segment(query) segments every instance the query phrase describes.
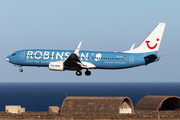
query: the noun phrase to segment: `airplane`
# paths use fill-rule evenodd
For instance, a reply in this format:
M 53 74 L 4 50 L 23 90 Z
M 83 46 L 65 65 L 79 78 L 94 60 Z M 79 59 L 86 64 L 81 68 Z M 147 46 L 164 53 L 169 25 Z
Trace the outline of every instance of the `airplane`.
M 135 48 L 134 47 L 135 43 L 132 46 L 129 50 L 121 52 L 113 52 L 91 51 L 80 51 L 80 49 L 82 42 L 80 42 L 73 52 L 73 50 L 58 50 L 36 49 L 30 49 L 17 51 L 13 53 L 13 54 L 6 57 L 5 60 L 17 66 L 17 65 L 20 66 L 19 72 L 23 72 L 22 66 L 27 66 L 48 67 L 50 70 L 59 71 L 71 70 L 76 71 L 76 76 L 81 76 L 82 74 L 81 70 L 86 68 L 85 75 L 90 77 L 91 73 L 90 69 L 122 69 L 135 67 L 145 65 L 158 61 L 161 57 L 156 53 L 158 52 L 162 37 L 166 23 L 159 23 L 155 28 L 143 42 L 141 43 L 139 47 Z

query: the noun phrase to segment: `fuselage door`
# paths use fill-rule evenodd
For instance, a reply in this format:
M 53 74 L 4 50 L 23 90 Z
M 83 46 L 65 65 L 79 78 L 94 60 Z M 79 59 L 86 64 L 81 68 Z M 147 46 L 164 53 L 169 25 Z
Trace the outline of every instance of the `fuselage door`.
M 23 60 L 24 60 L 25 55 L 25 51 L 22 51 L 20 55 L 20 59 Z
M 134 55 L 131 55 L 129 59 L 129 63 L 132 64 L 134 64 Z

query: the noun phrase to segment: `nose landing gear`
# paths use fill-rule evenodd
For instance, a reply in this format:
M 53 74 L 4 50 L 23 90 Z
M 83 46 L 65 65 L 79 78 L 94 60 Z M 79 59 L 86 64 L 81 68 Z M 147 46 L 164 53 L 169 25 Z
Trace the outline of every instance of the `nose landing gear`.
M 19 72 L 23 72 L 23 69 L 19 69 Z
M 23 72 L 22 66 L 20 66 L 19 72 Z

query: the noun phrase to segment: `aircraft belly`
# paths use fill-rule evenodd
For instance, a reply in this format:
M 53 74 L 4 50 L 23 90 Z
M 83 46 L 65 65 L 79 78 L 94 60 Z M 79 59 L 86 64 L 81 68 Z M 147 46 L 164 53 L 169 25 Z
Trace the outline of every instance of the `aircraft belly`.
M 135 57 L 131 59 L 131 57 L 127 57 L 127 59 L 122 61 L 114 60 L 115 61 L 111 60 L 107 61 L 104 60 L 103 62 L 103 59 L 100 63 L 100 61 L 93 63 L 96 67 L 98 69 L 120 69 L 133 67 L 138 66 L 146 64 L 145 63 L 144 59 L 142 59 L 142 56 L 138 56 L 136 57 Z
M 102 69 L 120 69 L 126 66 L 127 65 L 126 62 L 112 61 L 103 61 L 95 63 L 96 68 L 99 69 L 97 68 Z

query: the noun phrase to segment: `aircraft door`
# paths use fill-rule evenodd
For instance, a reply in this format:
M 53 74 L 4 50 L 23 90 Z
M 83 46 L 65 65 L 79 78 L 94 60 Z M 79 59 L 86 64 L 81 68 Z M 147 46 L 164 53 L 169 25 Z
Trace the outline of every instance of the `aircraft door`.
M 129 59 L 129 63 L 132 64 L 134 64 L 134 55 L 131 55 Z
M 25 51 L 22 51 L 20 55 L 20 59 L 23 60 L 24 60 L 25 55 Z

